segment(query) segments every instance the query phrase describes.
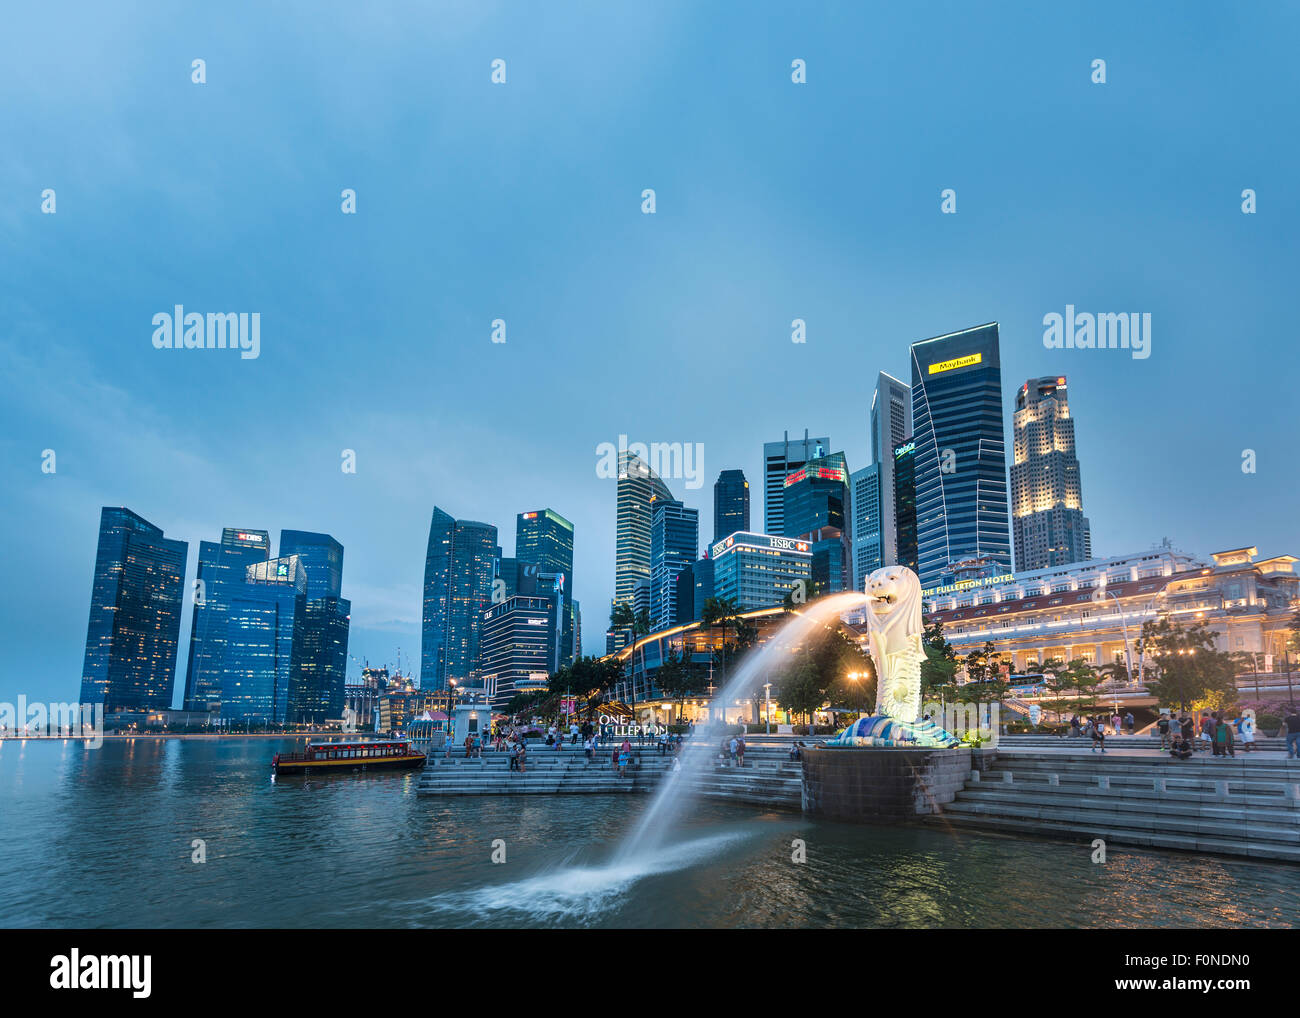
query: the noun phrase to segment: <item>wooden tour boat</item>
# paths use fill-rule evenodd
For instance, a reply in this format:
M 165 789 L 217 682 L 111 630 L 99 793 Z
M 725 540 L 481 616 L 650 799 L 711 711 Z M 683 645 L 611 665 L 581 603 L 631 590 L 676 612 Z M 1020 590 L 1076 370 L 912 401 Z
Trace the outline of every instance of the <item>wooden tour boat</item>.
M 276 753 L 272 761 L 273 774 L 307 774 L 380 769 L 408 769 L 423 766 L 426 762 L 425 753 L 413 748 L 409 740 L 377 740 L 379 741 L 335 742 L 307 745 L 302 753 Z

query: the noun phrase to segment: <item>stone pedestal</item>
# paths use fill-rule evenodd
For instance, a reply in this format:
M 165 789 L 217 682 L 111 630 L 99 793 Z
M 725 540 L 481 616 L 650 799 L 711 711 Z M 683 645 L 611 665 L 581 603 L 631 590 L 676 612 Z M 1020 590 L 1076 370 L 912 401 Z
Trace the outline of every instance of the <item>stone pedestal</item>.
M 951 802 L 970 776 L 972 761 L 970 748 L 937 749 L 808 747 L 802 757 L 802 806 L 807 815 L 859 823 L 895 822 L 941 811 L 942 804 Z

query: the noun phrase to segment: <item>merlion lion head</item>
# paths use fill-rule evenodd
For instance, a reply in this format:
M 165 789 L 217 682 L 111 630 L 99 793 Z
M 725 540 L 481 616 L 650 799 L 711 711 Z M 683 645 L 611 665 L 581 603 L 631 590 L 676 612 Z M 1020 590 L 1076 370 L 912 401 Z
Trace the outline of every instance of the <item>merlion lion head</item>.
M 901 629 L 903 634 L 908 635 L 921 632 L 921 591 L 919 579 L 913 571 L 902 565 L 893 565 L 872 572 L 866 582 L 866 593 L 869 599 L 868 607 L 878 628 Z

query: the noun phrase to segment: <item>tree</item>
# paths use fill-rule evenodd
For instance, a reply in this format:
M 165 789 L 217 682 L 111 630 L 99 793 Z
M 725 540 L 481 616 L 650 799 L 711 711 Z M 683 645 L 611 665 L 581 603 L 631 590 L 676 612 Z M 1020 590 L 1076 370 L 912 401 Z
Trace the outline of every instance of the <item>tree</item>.
M 776 683 L 779 702 L 792 714 L 804 714 L 808 719 L 811 733 L 813 712 L 819 708 L 825 700 L 826 688 L 822 681 L 822 675 L 810 653 L 805 652 L 797 656 Z
M 738 606 L 734 599 L 711 597 L 704 602 L 701 613 L 701 625 L 709 630 L 711 637 L 716 629 L 723 628 L 723 640 L 720 650 L 713 651 L 713 658 L 721 662 L 722 674 L 717 689 L 725 686 L 727 647 L 725 631 L 739 615 Z
M 1218 702 L 1231 702 L 1235 694 L 1235 669 L 1229 655 L 1216 649 L 1217 632 L 1208 628 L 1204 621 L 1185 627 L 1173 622 L 1167 615 L 1144 623 L 1142 630 L 1143 639 L 1151 649 L 1157 678 L 1148 680 L 1147 684 L 1160 702 L 1186 710 L 1198 701 L 1212 699 Z
M 940 693 L 953 687 L 955 674 L 958 666 L 955 650 L 944 636 L 942 622 L 936 618 L 925 625 L 923 637 L 923 647 L 925 656 L 921 664 L 921 681 L 923 698 L 932 693 Z
M 690 658 L 672 648 L 657 674 L 657 684 L 665 696 L 678 702 L 678 717 L 680 718 L 685 698 L 703 693 L 706 685 L 706 678 Z

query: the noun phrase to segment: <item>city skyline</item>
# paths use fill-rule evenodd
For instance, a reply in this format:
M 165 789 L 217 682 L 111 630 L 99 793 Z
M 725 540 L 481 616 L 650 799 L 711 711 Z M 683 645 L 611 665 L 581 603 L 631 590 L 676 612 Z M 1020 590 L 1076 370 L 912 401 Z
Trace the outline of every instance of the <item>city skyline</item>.
M 5 536 L 7 663 L 0 694 L 70 698 L 85 626 L 101 506 L 125 506 L 188 545 L 186 583 L 196 575 L 198 546 L 231 522 L 284 521 L 332 535 L 348 549 L 352 655 L 375 664 L 419 660 L 423 553 L 434 504 L 499 528 L 530 506 L 552 506 L 575 525 L 573 597 L 585 606 L 584 653 L 601 652 L 613 582 L 615 482 L 597 475 L 598 445 L 619 439 L 703 444 L 702 486 L 665 479 L 674 496 L 710 520 L 713 479 L 725 468 L 762 483 L 762 444 L 783 432 L 832 436 L 853 471 L 867 466 L 869 392 L 880 370 L 906 378 L 908 344 L 985 321 L 1000 322 L 1006 448 L 1016 385 L 1028 378 L 1067 375 L 1095 556 L 1141 551 L 1165 538 L 1201 557 L 1247 539 L 1272 555 L 1295 547 L 1292 387 L 1300 356 L 1285 340 L 1296 205 L 1283 176 L 1297 149 L 1288 132 L 1245 131 L 1240 111 L 1281 118 L 1286 91 L 1264 72 L 1294 77 L 1279 34 L 1248 40 L 1216 23 L 1102 5 L 1122 33 L 1089 30 L 1079 14 L 945 11 L 947 34 L 861 53 L 854 39 L 907 37 L 902 13 L 774 13 L 761 29 L 727 13 L 667 5 L 651 31 L 693 39 L 682 64 L 662 60 L 610 18 L 562 12 L 431 17 L 397 39 L 366 33 L 383 74 L 350 69 L 348 33 L 320 38 L 319 56 L 273 60 L 229 28 L 180 15 L 121 39 L 108 12 L 86 11 L 85 29 L 120 41 L 112 55 L 87 48 L 80 63 L 104 102 L 104 116 L 85 120 L 85 83 L 55 80 L 0 121 L 28 142 L 0 171 L 9 202 L 1 215 L 15 250 L 3 312 L 5 513 L 19 525 Z M 174 306 L 260 312 L 260 357 L 152 348 L 150 316 Z M 1046 348 L 1043 317 L 1067 308 L 1152 314 L 1153 353 Z M 0 73 L 15 90 L 48 73 L 49 47 L 17 44 L 40 30 L 18 11 Z M 1058 138 L 1087 137 L 1116 159 L 1076 158 L 1042 140 L 1048 122 Z M 313 125 L 303 162 L 280 148 L 285 121 Z M 644 385 L 635 368 L 656 361 L 674 368 L 674 390 Z M 1151 123 L 1151 94 L 1180 93 L 1168 123 Z M 211 49 L 208 83 L 188 83 L 194 47 Z M 870 127 L 842 131 L 844 109 L 871 110 Z M 488 61 L 508 58 L 510 82 L 493 92 Z M 181 687 L 192 612 L 183 609 L 178 642 Z M 1088 62 L 1107 58 L 1111 81 L 1091 84 Z M 808 60 L 808 85 L 790 84 L 792 58 Z M 42 189 L 58 190 L 58 214 L 39 214 Z M 358 190 L 357 216 L 338 211 L 344 187 Z M 1242 189 L 1259 192 L 1259 214 L 1242 215 Z M 642 189 L 656 189 L 657 214 L 640 213 Z M 942 189 L 956 189 L 957 213 L 940 212 Z M 766 171 L 749 179 L 735 170 L 742 157 Z M 509 323 L 505 344 L 489 338 L 495 318 Z M 793 319 L 807 322 L 806 343 L 790 342 Z M 355 452 L 356 473 L 339 470 L 344 449 Z M 41 472 L 44 450 L 57 454 L 56 472 Z M 42 578 L 19 596 L 15 576 Z M 735 108 L 731 87 L 758 100 Z M 427 68 L 442 67 L 430 99 Z M 937 125 L 918 144 L 915 124 Z M 335 80 L 316 64 L 348 68 Z

